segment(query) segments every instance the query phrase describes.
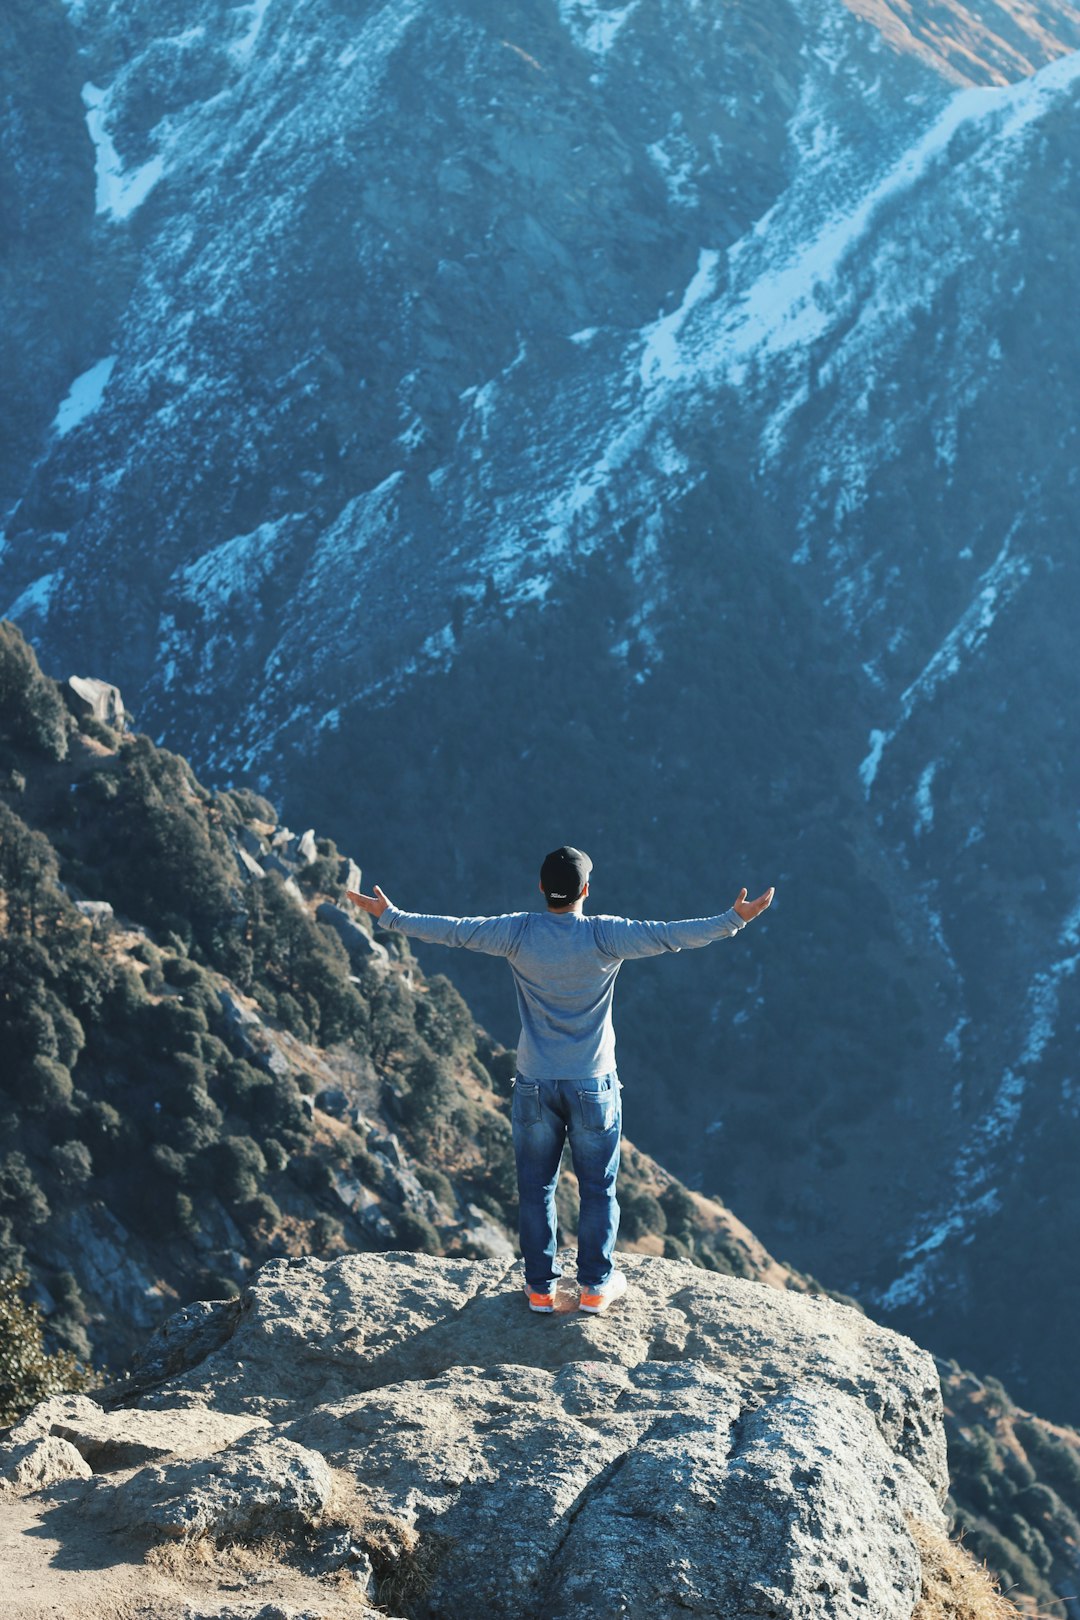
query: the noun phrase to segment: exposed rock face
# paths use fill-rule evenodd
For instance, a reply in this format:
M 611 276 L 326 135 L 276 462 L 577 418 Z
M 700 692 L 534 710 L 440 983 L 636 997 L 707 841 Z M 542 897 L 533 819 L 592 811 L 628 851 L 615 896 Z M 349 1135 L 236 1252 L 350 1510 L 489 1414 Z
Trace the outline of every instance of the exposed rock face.
M 397 1254 L 273 1262 L 262 1269 L 238 1305 L 183 1313 L 151 1347 L 126 1390 L 138 1408 L 106 1414 L 85 1399 L 48 1403 L 24 1423 L 28 1434 L 68 1434 L 82 1457 L 110 1424 L 130 1438 L 174 1436 L 175 1454 L 82 1486 L 86 1506 L 117 1532 L 178 1536 L 312 1532 L 328 1509 L 334 1471 L 353 1482 L 367 1523 L 398 1523 L 410 1559 L 425 1571 L 424 1594 L 397 1605 L 429 1617 L 582 1620 L 599 1615 L 700 1616 L 910 1620 L 922 1584 L 912 1519 L 940 1532 L 947 1479 L 940 1392 L 932 1360 L 912 1343 L 835 1303 L 698 1271 L 683 1263 L 629 1256 L 630 1292 L 606 1317 L 582 1317 L 566 1284 L 555 1316 L 538 1318 L 525 1310 L 516 1268 Z M 202 1424 L 211 1461 L 188 1448 Z
M 298 1533 L 319 1520 L 331 1497 L 332 1475 L 322 1456 L 278 1436 L 267 1438 L 255 1432 L 211 1459 L 177 1460 L 141 1469 L 117 1487 L 113 1515 L 121 1526 L 158 1531 L 171 1538 L 242 1536 Z
M 389 957 L 385 945 L 372 938 L 371 934 L 358 923 L 355 913 L 351 915 L 343 908 L 329 902 L 321 902 L 316 911 L 318 919 L 332 927 L 341 939 L 352 961 L 361 964 L 374 959 L 385 962 Z
M 125 728 L 127 716 L 119 689 L 104 680 L 71 676 L 63 685 L 61 689 L 68 706 L 77 717 L 89 717 L 118 729 Z

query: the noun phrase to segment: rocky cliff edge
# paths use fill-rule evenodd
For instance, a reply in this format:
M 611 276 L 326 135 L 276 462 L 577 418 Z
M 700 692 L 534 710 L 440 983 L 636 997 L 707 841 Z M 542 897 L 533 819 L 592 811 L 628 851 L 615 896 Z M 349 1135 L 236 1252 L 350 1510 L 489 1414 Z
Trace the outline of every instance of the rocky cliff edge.
M 370 1602 L 396 1614 L 458 1620 L 585 1620 L 585 1616 L 699 1616 L 907 1620 L 919 1610 L 926 1540 L 943 1538 L 946 1461 L 939 1382 L 932 1359 L 913 1343 L 837 1303 L 704 1272 L 681 1262 L 626 1256 L 630 1292 L 604 1317 L 581 1316 L 569 1288 L 550 1318 L 527 1313 L 516 1268 L 408 1254 L 356 1254 L 332 1262 L 298 1258 L 267 1263 L 238 1301 L 186 1307 L 155 1334 L 125 1384 L 89 1397 L 55 1396 L 9 1430 L 3 1450 L 5 1614 L 36 1617 L 58 1600 L 69 1614 L 267 1620 L 363 1613 Z

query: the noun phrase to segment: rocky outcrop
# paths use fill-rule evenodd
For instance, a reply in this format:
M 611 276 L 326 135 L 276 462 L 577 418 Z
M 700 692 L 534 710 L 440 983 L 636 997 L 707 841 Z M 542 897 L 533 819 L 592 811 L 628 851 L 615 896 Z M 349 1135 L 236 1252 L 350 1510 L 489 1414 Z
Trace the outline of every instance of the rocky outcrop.
M 352 963 L 362 965 L 373 960 L 385 963 L 388 959 L 388 952 L 385 946 L 374 939 L 369 931 L 360 925 L 357 912 L 350 913 L 333 903 L 326 901 L 320 903 L 316 909 L 316 915 L 319 921 L 333 928 L 344 945 Z
M 127 725 L 127 715 L 119 689 L 115 686 L 101 679 L 72 676 L 60 686 L 62 694 L 70 710 L 80 719 L 88 717 L 122 731 Z
M 630 1291 L 606 1317 L 582 1316 L 565 1282 L 553 1317 L 526 1311 L 516 1267 L 397 1254 L 274 1261 L 260 1271 L 240 1301 L 180 1312 L 151 1343 L 128 1382 L 98 1397 L 48 1401 L 21 1424 L 12 1444 L 62 1440 L 93 1474 L 61 1488 L 114 1537 L 187 1540 L 275 1533 L 300 1561 L 339 1547 L 341 1568 L 375 1566 L 366 1591 L 393 1595 L 397 1611 L 446 1620 L 582 1620 L 599 1615 L 698 1616 L 910 1620 L 923 1583 L 919 1536 L 941 1537 L 947 1483 L 940 1389 L 932 1359 L 913 1344 L 838 1303 L 704 1272 L 681 1262 L 626 1256 Z M 340 1515 L 343 1490 L 354 1505 L 347 1535 Z

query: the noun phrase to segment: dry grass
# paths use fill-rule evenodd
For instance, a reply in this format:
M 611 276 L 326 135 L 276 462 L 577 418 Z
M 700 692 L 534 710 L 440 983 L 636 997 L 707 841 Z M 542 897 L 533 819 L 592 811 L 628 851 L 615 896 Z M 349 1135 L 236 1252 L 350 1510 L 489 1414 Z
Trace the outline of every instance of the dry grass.
M 911 1620 L 1018 1620 L 1022 1612 L 1000 1593 L 996 1581 L 958 1541 L 953 1540 L 915 1520 L 911 1528 L 922 1560 L 923 1576 L 922 1591 Z
M 219 1543 L 212 1537 L 200 1536 L 156 1543 L 147 1549 L 143 1561 L 151 1567 L 180 1581 L 195 1571 L 227 1576 L 231 1574 L 252 1575 L 285 1561 L 292 1545 L 283 1538 L 271 1537 L 249 1542 L 233 1541 Z

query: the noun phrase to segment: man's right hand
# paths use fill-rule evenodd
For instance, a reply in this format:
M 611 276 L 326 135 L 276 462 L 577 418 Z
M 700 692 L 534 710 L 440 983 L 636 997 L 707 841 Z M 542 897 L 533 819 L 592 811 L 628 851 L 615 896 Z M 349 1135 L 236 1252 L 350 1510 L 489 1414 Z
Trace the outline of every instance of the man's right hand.
M 745 921 L 751 921 L 771 904 L 775 891 L 774 887 L 770 887 L 754 901 L 748 901 L 746 888 L 742 889 L 734 903 L 733 908 L 739 917 Z
M 377 919 L 381 916 L 391 903 L 376 884 L 373 896 L 368 896 L 356 891 L 346 890 L 346 896 L 362 909 Z

